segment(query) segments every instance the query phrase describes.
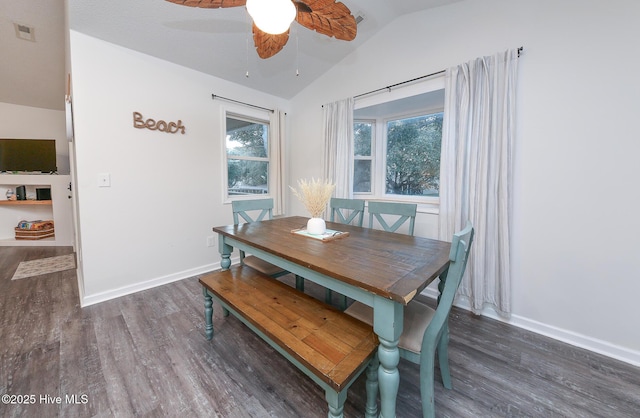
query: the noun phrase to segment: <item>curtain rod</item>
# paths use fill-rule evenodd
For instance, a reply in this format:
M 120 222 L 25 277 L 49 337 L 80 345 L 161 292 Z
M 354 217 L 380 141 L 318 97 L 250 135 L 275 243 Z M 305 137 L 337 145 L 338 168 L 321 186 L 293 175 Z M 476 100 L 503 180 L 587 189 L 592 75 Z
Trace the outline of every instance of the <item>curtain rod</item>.
M 271 109 L 251 104 L 239 101 L 221 96 L 213 94 L 212 95 L 212 99 L 215 100 L 216 98 L 236 103 L 264 110 L 274 113 L 274 109 Z
M 354 99 L 367 95 L 378 92 L 386 90 L 390 90 L 395 87 L 405 84 L 409 83 L 426 78 L 444 73 L 446 70 L 442 70 L 437 72 L 436 72 L 401 82 L 381 88 L 364 93 L 353 96 Z
M 442 70 L 433 73 L 415 78 L 394 84 L 381 88 L 364 93 L 353 96 L 354 99 L 371 94 L 386 90 L 390 91 L 392 88 L 419 80 L 437 75 L 444 73 L 447 70 Z M 517 55 L 519 58 L 523 50 L 522 46 L 517 49 Z

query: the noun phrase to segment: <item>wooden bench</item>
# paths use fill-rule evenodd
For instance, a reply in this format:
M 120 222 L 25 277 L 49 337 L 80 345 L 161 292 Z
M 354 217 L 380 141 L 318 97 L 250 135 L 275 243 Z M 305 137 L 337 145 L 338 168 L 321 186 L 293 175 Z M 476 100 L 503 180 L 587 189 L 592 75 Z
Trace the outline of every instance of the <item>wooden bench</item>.
M 329 408 L 329 417 L 343 417 L 343 410 L 349 386 L 368 367 L 366 417 L 375 417 L 377 413 L 377 352 L 378 340 L 371 326 L 352 317 L 287 285 L 246 266 L 236 265 L 227 270 L 217 271 L 201 277 L 205 302 L 206 337 L 210 340 L 214 334 L 212 316 L 212 298 L 220 302 L 223 308 L 234 315 L 324 389 Z

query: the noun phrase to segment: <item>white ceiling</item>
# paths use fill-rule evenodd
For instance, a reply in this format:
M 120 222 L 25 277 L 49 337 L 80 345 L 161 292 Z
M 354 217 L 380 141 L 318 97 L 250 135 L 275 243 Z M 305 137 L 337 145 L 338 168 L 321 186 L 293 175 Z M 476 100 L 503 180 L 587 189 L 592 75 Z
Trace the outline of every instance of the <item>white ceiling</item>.
M 355 41 L 347 42 L 323 36 L 294 23 L 289 41 L 283 50 L 272 58 L 264 60 L 257 56 L 250 33 L 250 21 L 244 7 L 217 9 L 204 9 L 181 6 L 161 0 L 68 0 L 69 26 L 72 30 L 261 91 L 284 98 L 291 98 L 398 16 L 459 1 L 454 0 L 342 0 L 355 16 L 363 16 Z M 64 6 L 65 0 L 1 0 L 0 5 L 0 55 L 2 59 L 0 70 L 0 102 L 52 109 L 63 109 L 66 78 L 64 67 Z M 13 22 L 35 27 L 36 42 L 17 39 Z
M 65 78 L 65 63 L 64 0 L 0 0 L 0 102 L 50 109 L 64 110 Z M 14 28 L 14 22 L 35 28 L 35 42 L 19 39 Z

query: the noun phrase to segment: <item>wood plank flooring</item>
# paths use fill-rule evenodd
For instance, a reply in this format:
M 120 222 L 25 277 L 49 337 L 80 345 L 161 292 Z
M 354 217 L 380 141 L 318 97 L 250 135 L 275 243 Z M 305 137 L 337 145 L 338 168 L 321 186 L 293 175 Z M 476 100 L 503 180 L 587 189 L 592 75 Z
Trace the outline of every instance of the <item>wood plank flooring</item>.
M 223 319 L 220 307 L 215 305 L 214 318 L 215 335 L 213 341 L 205 341 L 202 292 L 196 277 L 80 309 L 75 270 L 10 281 L 20 261 L 71 253 L 70 247 L 0 247 L 0 395 L 35 395 L 34 405 L 0 403 L 0 417 L 279 417 L 283 418 L 326 417 L 326 404 L 322 390 L 232 316 Z M 445 390 L 436 377 L 436 414 L 443 417 L 637 417 L 640 413 L 640 369 L 621 362 L 486 318 L 473 316 L 455 307 L 450 320 L 451 337 L 450 356 L 453 390 Z M 421 416 L 418 367 L 402 359 L 399 365 L 401 376 L 397 413 L 399 418 Z M 362 417 L 365 403 L 365 380 L 363 375 L 350 389 L 344 417 Z M 323 300 L 324 290 L 306 281 L 307 292 Z M 60 405 L 46 401 L 61 396 Z M 285 277 L 292 285 L 295 278 Z

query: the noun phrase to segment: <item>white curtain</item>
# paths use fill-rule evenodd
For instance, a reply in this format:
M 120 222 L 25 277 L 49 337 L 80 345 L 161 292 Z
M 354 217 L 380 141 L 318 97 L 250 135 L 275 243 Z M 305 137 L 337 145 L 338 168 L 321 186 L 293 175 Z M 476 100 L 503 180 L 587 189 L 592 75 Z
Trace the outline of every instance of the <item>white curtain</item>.
M 440 239 L 450 240 L 454 232 L 461 229 L 469 218 L 475 227 L 475 236 L 466 271 L 459 293 L 468 298 L 473 312 L 479 314 L 486 305 L 493 307 L 499 313 L 508 315 L 511 311 L 510 256 L 509 240 L 511 223 L 512 165 L 515 130 L 516 81 L 517 77 L 517 50 L 513 49 L 488 57 L 482 57 L 447 70 L 445 81 L 445 117 L 443 130 L 440 180 Z
M 333 181 L 336 185 L 334 196 L 341 198 L 352 198 L 353 194 L 353 172 L 354 168 L 353 163 L 353 113 L 354 101 L 352 97 L 342 100 L 323 105 L 323 127 L 324 149 L 324 175 L 327 180 Z
M 271 148 L 272 156 L 271 161 L 272 167 L 271 174 L 274 178 L 272 184 L 272 194 L 274 203 L 273 216 L 285 214 L 284 194 L 285 188 L 284 182 L 286 177 L 285 174 L 285 155 L 286 121 L 286 113 L 277 109 L 272 114 L 270 123 L 272 134 Z

